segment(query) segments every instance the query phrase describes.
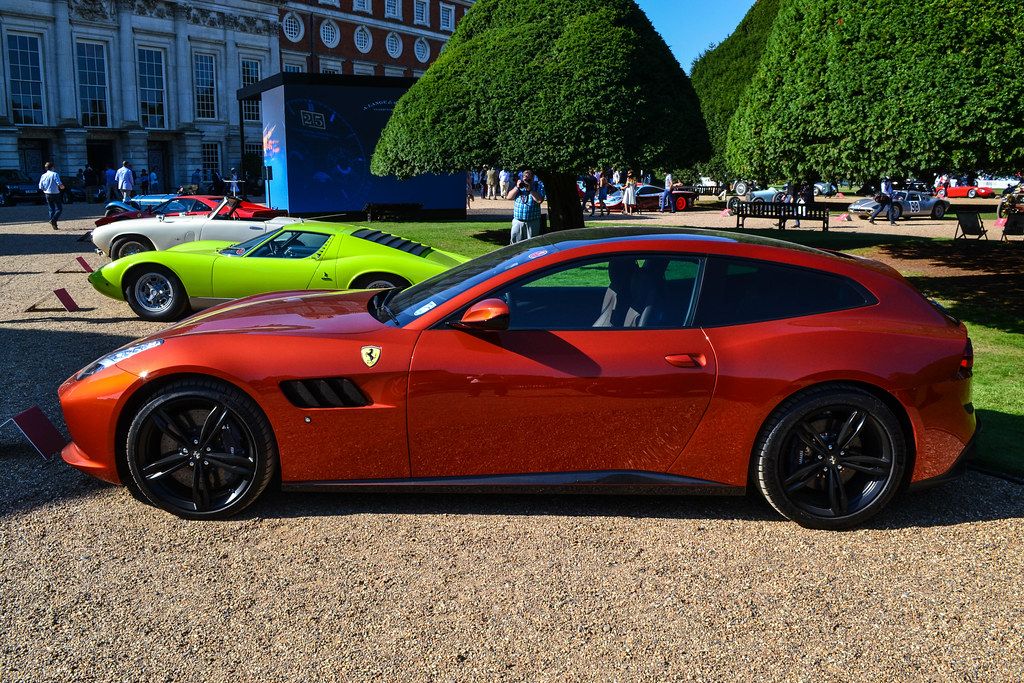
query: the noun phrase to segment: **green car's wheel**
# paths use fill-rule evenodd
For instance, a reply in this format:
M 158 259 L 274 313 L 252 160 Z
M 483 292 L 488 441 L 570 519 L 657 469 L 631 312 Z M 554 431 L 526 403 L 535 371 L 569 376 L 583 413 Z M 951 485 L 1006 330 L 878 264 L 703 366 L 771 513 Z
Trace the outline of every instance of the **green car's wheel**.
M 130 424 L 125 453 L 130 477 L 127 483 L 138 496 L 169 512 L 188 519 L 220 519 L 236 514 L 256 500 L 266 489 L 277 467 L 277 451 L 271 427 L 260 409 L 246 394 L 234 387 L 209 380 L 184 380 L 164 387 L 140 409 Z
M 110 256 L 113 261 L 123 257 L 135 254 L 153 250 L 154 248 L 151 242 L 145 238 L 133 236 L 126 236 L 115 240 L 110 249 Z
M 187 307 L 187 295 L 184 287 L 179 278 L 169 270 L 159 265 L 147 264 L 129 272 L 125 280 L 124 295 L 131 308 L 143 319 L 154 321 L 169 321 L 178 319 Z
M 407 287 L 410 283 L 405 279 L 399 276 L 388 273 L 369 273 L 357 277 L 351 284 L 351 289 L 385 289 Z

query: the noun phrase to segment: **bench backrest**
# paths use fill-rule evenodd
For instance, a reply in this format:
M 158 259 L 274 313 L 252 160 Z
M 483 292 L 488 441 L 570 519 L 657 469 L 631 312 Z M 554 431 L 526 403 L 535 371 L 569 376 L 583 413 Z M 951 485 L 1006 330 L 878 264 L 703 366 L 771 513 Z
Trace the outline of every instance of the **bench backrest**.
M 830 212 L 826 206 L 815 206 L 811 205 L 774 202 L 739 202 L 736 207 L 736 214 L 747 217 L 758 217 L 775 218 L 784 216 L 823 220 L 828 218 Z

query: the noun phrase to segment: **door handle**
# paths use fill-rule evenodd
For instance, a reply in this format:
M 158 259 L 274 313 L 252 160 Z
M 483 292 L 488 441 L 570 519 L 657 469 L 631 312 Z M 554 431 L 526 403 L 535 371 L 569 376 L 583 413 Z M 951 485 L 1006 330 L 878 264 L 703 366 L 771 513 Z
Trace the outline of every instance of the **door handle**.
M 333 278 L 330 278 L 326 272 L 324 272 L 321 279 L 324 281 L 329 281 Z
M 676 367 L 685 368 L 701 368 L 706 367 L 707 361 L 706 356 L 702 353 L 687 353 L 683 354 L 671 354 L 665 356 L 665 360 L 670 364 Z

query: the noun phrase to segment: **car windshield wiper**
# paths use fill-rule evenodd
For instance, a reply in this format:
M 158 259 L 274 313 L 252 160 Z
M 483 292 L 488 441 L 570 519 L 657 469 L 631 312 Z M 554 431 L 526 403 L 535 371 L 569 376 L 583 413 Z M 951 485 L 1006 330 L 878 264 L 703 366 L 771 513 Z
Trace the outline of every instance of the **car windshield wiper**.
M 374 298 L 378 316 L 381 311 L 390 318 L 396 325 L 400 325 L 398 318 L 387 305 L 388 299 L 399 289 L 395 288 L 384 293 Z

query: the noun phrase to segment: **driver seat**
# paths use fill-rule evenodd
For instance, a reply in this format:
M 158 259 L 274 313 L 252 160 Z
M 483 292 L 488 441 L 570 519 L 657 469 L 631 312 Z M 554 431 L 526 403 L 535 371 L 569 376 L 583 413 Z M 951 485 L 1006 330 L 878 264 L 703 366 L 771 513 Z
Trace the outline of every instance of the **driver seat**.
M 634 258 L 619 257 L 610 259 L 608 266 L 609 285 L 603 298 L 600 315 L 591 327 L 600 328 L 612 327 L 616 328 L 623 327 L 631 299 L 630 294 L 631 286 L 634 278 L 639 269 Z
M 665 258 L 648 258 L 634 276 L 631 285 L 631 302 L 624 321 L 624 327 L 639 328 L 648 327 L 662 320 L 666 314 L 666 282 L 665 277 L 669 261 Z

